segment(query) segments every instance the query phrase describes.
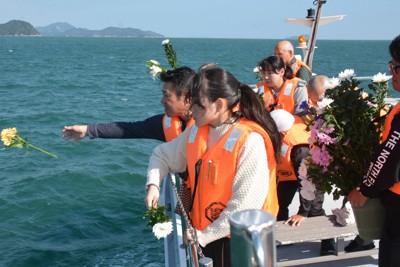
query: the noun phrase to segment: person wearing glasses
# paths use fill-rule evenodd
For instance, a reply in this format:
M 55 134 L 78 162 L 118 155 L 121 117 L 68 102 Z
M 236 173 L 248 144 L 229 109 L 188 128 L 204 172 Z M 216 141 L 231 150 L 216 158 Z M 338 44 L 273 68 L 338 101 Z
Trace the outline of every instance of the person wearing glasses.
M 271 56 L 262 60 L 257 64 L 262 74 L 263 81 L 257 84 L 258 91 L 264 92 L 264 96 L 263 96 L 265 108 L 269 111 L 276 109 L 283 109 L 294 115 L 301 116 L 306 114 L 307 110 L 303 109 L 301 105 L 304 101 L 308 102 L 308 95 L 305 81 L 293 76 L 293 72 L 291 68 L 286 66 L 282 58 L 278 56 Z
M 385 121 L 381 144 L 377 148 L 371 161 L 367 172 L 359 186 L 353 189 L 349 194 L 348 199 L 354 207 L 358 207 L 364 205 L 369 198 L 375 196 L 379 196 L 386 212 L 383 228 L 381 232 L 379 250 L 379 266 L 391 267 L 400 266 L 400 170 L 400 103 L 398 103 L 388 115 Z M 392 85 L 395 91 L 400 92 L 400 35 L 393 39 L 389 47 L 389 51 L 392 58 L 388 63 L 388 67 L 392 76 Z M 384 157 L 384 162 L 381 161 Z

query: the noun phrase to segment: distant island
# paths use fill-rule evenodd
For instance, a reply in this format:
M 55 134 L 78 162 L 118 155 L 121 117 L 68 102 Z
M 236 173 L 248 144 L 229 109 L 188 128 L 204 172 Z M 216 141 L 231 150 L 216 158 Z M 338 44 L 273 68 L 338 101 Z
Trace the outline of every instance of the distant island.
M 0 24 L 0 36 L 39 36 L 41 35 L 30 23 L 18 20 L 12 20 L 4 24 Z
M 4 24 L 0 24 L 0 36 L 43 36 L 66 37 L 118 37 L 141 38 L 163 38 L 163 35 L 150 31 L 144 31 L 134 28 L 129 28 L 109 27 L 102 30 L 92 30 L 81 28 L 77 28 L 65 22 L 54 23 L 47 26 L 33 27 L 30 23 L 17 20 L 13 20 Z

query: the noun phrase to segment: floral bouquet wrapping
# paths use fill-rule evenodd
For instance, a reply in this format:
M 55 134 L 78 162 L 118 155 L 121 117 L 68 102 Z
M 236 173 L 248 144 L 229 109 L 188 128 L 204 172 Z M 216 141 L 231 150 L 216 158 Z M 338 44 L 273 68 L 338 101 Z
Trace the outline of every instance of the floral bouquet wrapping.
M 145 217 L 148 217 L 148 225 L 152 226 L 152 230 L 154 234 L 157 238 L 158 239 L 167 237 L 173 230 L 173 225 L 169 216 L 165 214 L 165 206 L 161 206 L 159 205 L 155 208 L 151 208 L 149 209 L 144 213 Z
M 384 116 L 390 109 L 384 101 L 388 91 L 388 81 L 391 77 L 380 73 L 374 76 L 369 87 L 373 93 L 369 94 L 359 87 L 360 82 L 355 79 L 353 70 L 346 70 L 339 74 L 339 78 L 333 78 L 328 80 L 325 85 L 326 90 L 324 104 L 318 108 L 309 108 L 309 115 L 304 118 L 311 132 L 309 141 L 310 147 L 310 155 L 302 161 L 299 171 L 302 186 L 301 193 L 304 198 L 311 200 L 315 198 L 314 191 L 316 187 L 328 193 L 333 193 L 334 199 L 347 195 L 355 187 L 359 184 L 367 169 L 371 157 L 380 140 L 384 121 Z

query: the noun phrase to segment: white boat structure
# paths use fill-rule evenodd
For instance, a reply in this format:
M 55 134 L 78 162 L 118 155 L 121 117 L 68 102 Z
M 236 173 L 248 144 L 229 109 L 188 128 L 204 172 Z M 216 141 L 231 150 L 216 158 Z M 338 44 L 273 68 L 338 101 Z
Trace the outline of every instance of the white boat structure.
M 320 25 L 326 24 L 338 21 L 343 19 L 345 15 L 341 15 L 321 17 L 322 7 L 328 0 L 318 0 L 313 3 L 317 2 L 317 9 L 316 14 L 314 9 L 308 9 L 308 13 L 306 18 L 287 18 L 285 22 L 300 25 L 311 27 L 310 38 L 308 42 L 305 46 L 301 46 L 297 47 L 303 50 L 303 61 L 312 69 L 313 56 L 314 54 L 317 32 Z

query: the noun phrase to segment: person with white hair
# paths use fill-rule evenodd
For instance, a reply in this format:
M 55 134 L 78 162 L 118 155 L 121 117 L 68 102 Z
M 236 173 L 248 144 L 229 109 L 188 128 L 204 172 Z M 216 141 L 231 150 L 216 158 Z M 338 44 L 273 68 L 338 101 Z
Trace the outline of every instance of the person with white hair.
M 302 61 L 296 58 L 294 54 L 294 48 L 291 42 L 286 40 L 282 40 L 284 41 L 281 41 L 275 46 L 274 51 L 274 55 L 278 56 L 282 58 L 286 66 L 291 68 L 295 77 L 297 77 L 307 82 L 311 79 L 312 75 L 312 73 L 308 65 L 307 65 Z

